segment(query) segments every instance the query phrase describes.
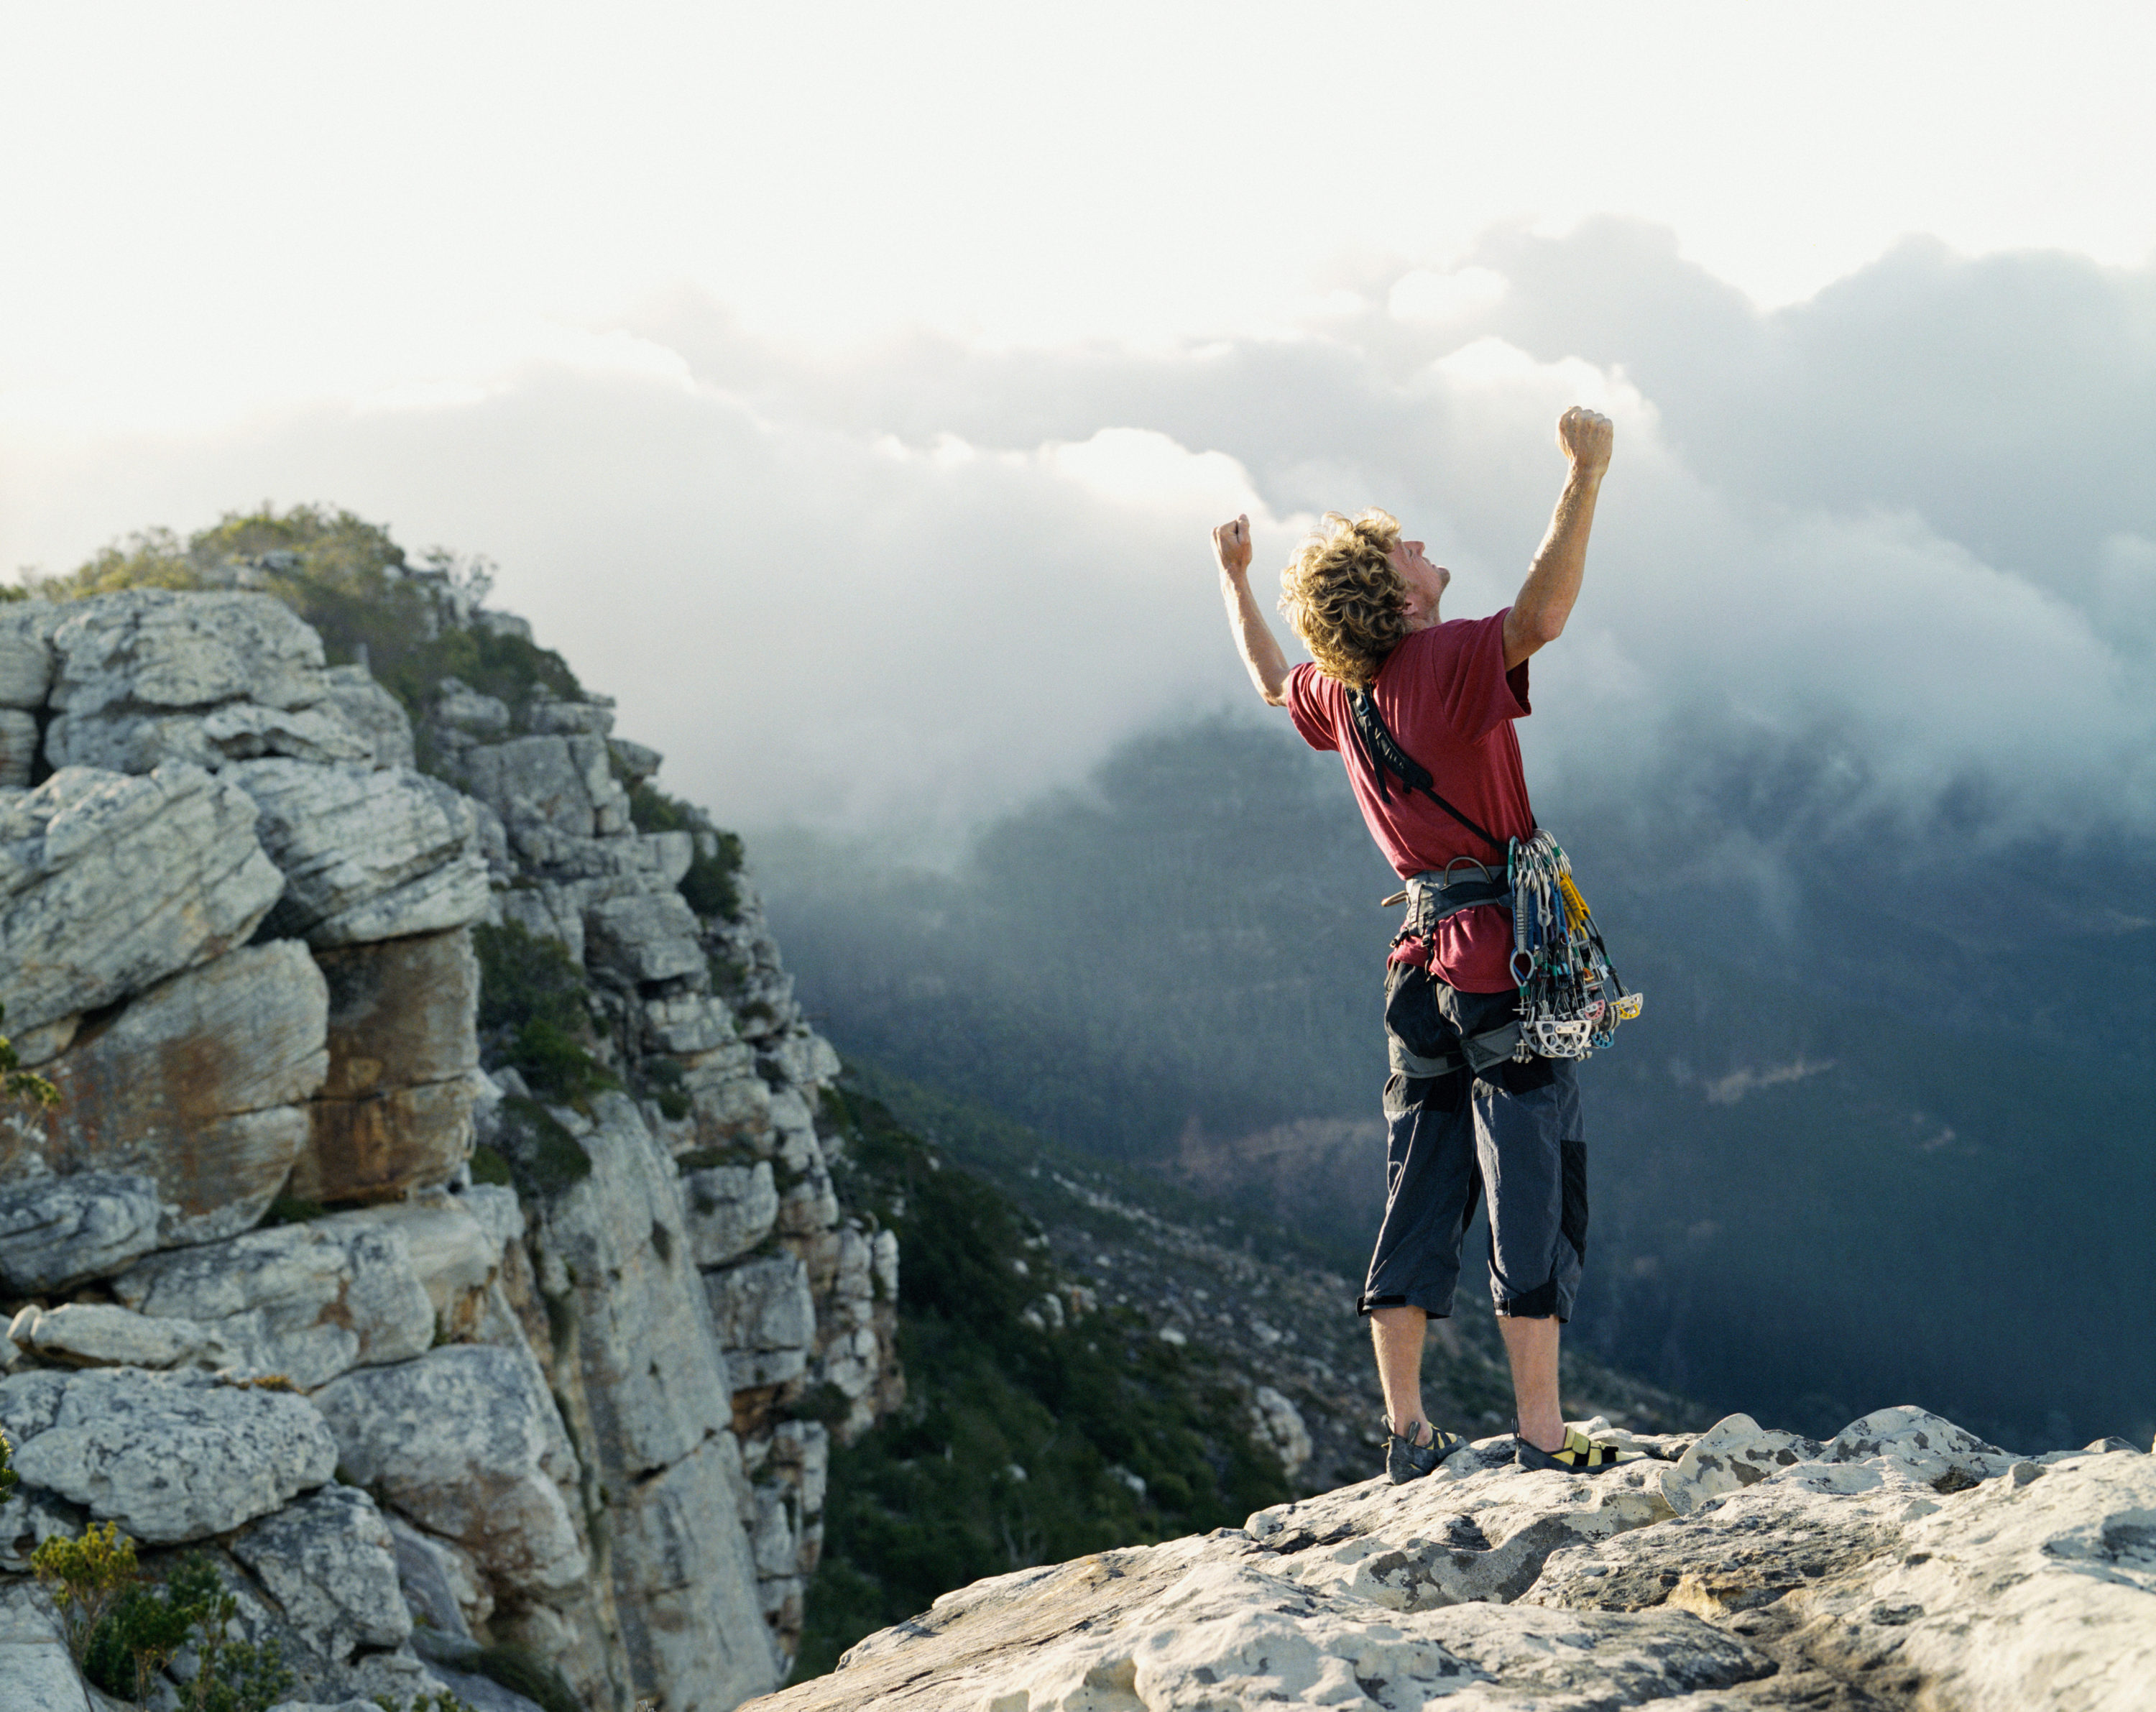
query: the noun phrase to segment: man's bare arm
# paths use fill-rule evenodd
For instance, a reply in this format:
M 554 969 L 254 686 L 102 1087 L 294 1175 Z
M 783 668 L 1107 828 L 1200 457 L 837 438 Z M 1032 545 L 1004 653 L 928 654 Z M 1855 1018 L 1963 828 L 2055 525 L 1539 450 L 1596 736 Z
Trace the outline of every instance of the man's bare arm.
M 1251 550 L 1249 520 L 1245 514 L 1214 529 L 1213 538 L 1224 598 L 1243 661 L 1260 695 L 1270 706 L 1286 706 L 1288 667 L 1286 658 L 1247 583 Z
M 1503 637 L 1507 669 L 1515 667 L 1561 635 L 1581 589 L 1587 547 L 1600 483 L 1611 455 L 1614 431 L 1607 417 L 1576 405 L 1558 419 L 1558 439 L 1571 465 L 1548 531 L 1505 623 Z

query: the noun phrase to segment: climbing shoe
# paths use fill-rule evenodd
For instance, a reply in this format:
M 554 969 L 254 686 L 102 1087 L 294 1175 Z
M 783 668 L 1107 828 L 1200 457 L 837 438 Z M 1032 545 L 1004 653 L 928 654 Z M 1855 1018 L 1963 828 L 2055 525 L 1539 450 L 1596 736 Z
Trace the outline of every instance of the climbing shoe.
M 1552 1469 L 1574 1473 L 1594 1473 L 1649 1459 L 1645 1452 L 1624 1449 L 1612 1442 L 1591 1440 L 1576 1428 L 1567 1427 L 1562 1446 L 1555 1452 L 1545 1452 L 1522 1437 L 1516 1437 L 1516 1462 L 1519 1467 L 1532 1469 Z
M 1405 1437 L 1394 1435 L 1386 1422 L 1386 1471 L 1390 1482 L 1396 1485 L 1430 1474 L 1441 1462 L 1468 1442 L 1463 1437 L 1434 1428 L 1423 1422 L 1410 1422 Z M 1430 1434 L 1428 1442 L 1415 1443 L 1419 1431 Z

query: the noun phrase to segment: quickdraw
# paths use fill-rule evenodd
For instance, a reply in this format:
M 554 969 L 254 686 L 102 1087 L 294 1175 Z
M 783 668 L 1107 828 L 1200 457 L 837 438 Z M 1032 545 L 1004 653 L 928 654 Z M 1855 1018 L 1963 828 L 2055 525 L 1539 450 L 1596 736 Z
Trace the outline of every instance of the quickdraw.
M 1515 944 L 1511 972 L 1519 988 L 1521 1037 L 1516 1057 L 1584 1059 L 1612 1042 L 1618 1025 L 1641 1015 L 1645 995 L 1625 990 L 1611 964 L 1606 946 L 1571 875 L 1568 857 L 1548 831 L 1537 830 L 1529 840 L 1512 840 L 1507 854 Z

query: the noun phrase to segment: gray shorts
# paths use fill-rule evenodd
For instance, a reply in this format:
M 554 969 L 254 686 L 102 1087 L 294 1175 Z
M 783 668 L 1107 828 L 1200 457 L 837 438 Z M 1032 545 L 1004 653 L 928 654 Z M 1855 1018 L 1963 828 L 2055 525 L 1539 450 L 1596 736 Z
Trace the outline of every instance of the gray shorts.
M 1462 1242 L 1481 1195 L 1490 1200 L 1490 1294 L 1501 1316 L 1570 1319 L 1583 1267 L 1587 1219 L 1585 1156 L 1575 1066 L 1568 1061 L 1539 1058 L 1419 1081 L 1395 1074 L 1386 1084 L 1386 1206 L 1358 1310 L 1408 1304 L 1437 1317 L 1449 1316 L 1459 1274 Z M 1436 1057 L 1448 1044 L 1446 1029 L 1475 1033 L 1502 1015 L 1512 995 L 1458 994 L 1414 969 L 1395 969 L 1388 977 L 1387 1023 L 1414 1051 Z

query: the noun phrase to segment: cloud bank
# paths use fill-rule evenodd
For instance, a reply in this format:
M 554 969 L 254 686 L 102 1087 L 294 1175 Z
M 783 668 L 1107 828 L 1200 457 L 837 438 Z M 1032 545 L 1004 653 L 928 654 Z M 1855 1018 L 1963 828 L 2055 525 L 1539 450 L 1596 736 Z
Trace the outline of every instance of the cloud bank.
M 1375 270 L 1294 334 L 1186 347 L 983 351 L 924 337 L 832 365 L 746 337 L 713 305 L 683 297 L 482 388 L 290 414 L 209 435 L 8 445 L 0 473 L 0 553 L 58 570 L 115 534 L 156 522 L 192 528 L 231 506 L 325 498 L 388 522 L 411 548 L 444 542 L 501 562 L 496 601 L 526 613 L 591 684 L 619 697 L 622 728 L 668 751 L 670 784 L 749 828 L 788 824 L 935 841 L 1086 771 L 1118 741 L 1161 720 L 1250 700 L 1219 610 L 1204 533 L 1220 517 L 1250 512 L 1260 567 L 1278 563 L 1316 511 L 1384 503 L 1455 570 L 1453 616 L 1495 610 L 1517 587 L 1562 478 L 1550 424 L 1575 400 L 1610 411 L 1620 440 L 1573 628 L 1534 665 L 1537 714 L 1525 733 L 1537 790 L 1650 793 L 1775 752 L 1806 754 L 1845 816 L 1953 815 L 2004 829 L 2146 826 L 2156 806 L 2156 275 L 2045 253 L 1966 260 L 1912 242 L 1808 301 L 1767 314 L 1679 256 L 1666 232 L 1605 220 L 1558 239 L 1500 232 L 1449 272 Z

